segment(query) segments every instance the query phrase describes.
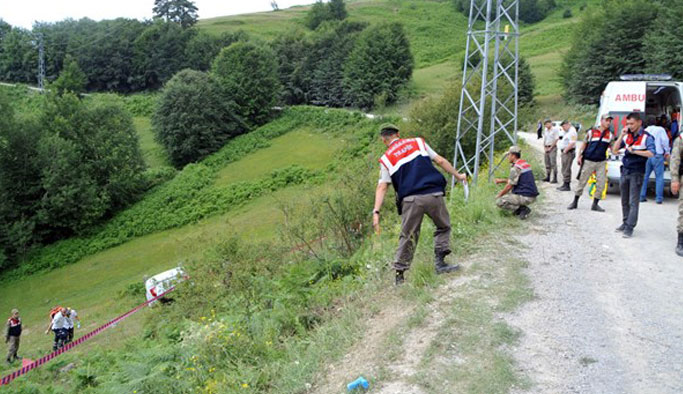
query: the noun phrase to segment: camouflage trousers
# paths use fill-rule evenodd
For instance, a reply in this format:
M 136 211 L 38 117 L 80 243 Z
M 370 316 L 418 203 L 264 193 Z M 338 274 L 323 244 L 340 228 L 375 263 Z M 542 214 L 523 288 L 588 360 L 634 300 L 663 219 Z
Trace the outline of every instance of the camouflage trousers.
M 678 233 L 683 233 L 683 190 L 679 192 L 678 211 L 679 217 L 678 215 L 678 220 L 677 229 Z
M 511 211 L 515 211 L 521 206 L 527 206 L 535 202 L 536 198 L 532 197 L 523 196 L 518 194 L 509 193 L 501 197 L 496 200 L 496 204 L 499 208 Z

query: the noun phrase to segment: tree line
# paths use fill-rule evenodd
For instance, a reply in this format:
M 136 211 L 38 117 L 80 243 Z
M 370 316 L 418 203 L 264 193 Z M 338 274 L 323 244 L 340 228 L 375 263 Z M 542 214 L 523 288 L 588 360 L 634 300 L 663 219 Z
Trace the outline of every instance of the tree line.
M 3 115 L 0 130 L 0 266 L 16 262 L 34 247 L 85 233 L 133 202 L 164 177 L 146 173 L 131 116 L 116 100 L 106 95 L 82 98 L 77 94 L 84 91 L 130 91 L 163 87 L 152 118 L 156 138 L 166 149 L 174 165 L 179 168 L 216 152 L 230 139 L 255 129 L 273 118 L 273 108 L 279 104 L 309 104 L 368 108 L 395 101 L 412 74 L 413 60 L 408 40 L 401 24 L 385 23 L 373 26 L 338 19 L 339 11 L 312 30 L 291 32 L 268 44 L 242 33 L 213 36 L 197 30 L 171 10 L 174 16 L 147 22 L 125 19 L 95 22 L 86 19 L 36 25 L 33 32 L 10 27 L 2 29 L 0 63 L 3 78 L 26 82 L 33 79 L 34 33 L 41 32 L 47 49 L 46 66 L 52 78 L 50 91 L 32 111 L 17 113 L 9 98 L 0 96 L 0 110 Z M 343 7 L 343 1 L 328 3 L 324 7 Z
M 562 80 L 568 99 L 573 102 L 587 104 L 597 104 L 604 88 L 609 81 L 617 80 L 623 74 L 658 73 L 671 74 L 675 80 L 683 80 L 683 43 L 680 32 L 680 22 L 683 17 L 683 0 L 627 0 L 623 1 L 609 0 L 601 3 L 596 12 L 586 13 L 574 36 L 571 48 L 564 58 L 561 72 Z

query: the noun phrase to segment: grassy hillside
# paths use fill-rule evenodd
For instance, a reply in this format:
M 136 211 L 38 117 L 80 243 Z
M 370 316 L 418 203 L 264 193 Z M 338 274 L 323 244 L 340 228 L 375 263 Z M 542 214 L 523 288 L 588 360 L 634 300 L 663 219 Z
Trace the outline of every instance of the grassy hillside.
M 286 184 L 273 188 L 255 187 L 235 204 L 222 205 L 225 195 L 244 182 L 261 182 L 272 178 L 273 171 L 293 166 L 325 177 L 331 162 L 340 169 L 350 157 L 358 158 L 368 153 L 377 123 L 344 112 L 305 108 L 300 111 L 314 115 L 301 118 L 291 112 L 262 129 L 267 141 L 255 143 L 246 151 L 232 152 L 229 148 L 178 174 L 176 183 L 187 177 L 197 182 L 180 185 L 170 183 L 155 190 L 139 204 L 150 209 L 133 208 L 86 237 L 67 241 L 66 249 L 79 252 L 66 255 L 73 264 L 62 266 L 64 261 L 55 261 L 55 270 L 0 283 L 0 311 L 17 307 L 21 309 L 27 329 L 22 347 L 24 356 L 36 357 L 47 351 L 51 340 L 42 334 L 47 310 L 55 303 L 68 304 L 81 312 L 86 329 L 95 327 L 140 301 L 142 297 L 129 285 L 139 284 L 143 276 L 159 272 L 183 262 L 205 259 L 206 252 L 231 234 L 253 241 L 275 239 L 284 218 L 280 205 L 296 202 L 307 204 L 301 197 L 332 187 L 322 181 L 305 184 Z M 398 20 L 405 24 L 416 62 L 412 85 L 419 96 L 440 94 L 449 81 L 458 78 L 465 42 L 466 18 L 453 10 L 450 2 L 389 0 L 352 2 L 348 6 L 351 19 L 375 23 L 385 20 Z M 519 49 L 529 62 L 536 77 L 539 106 L 536 116 L 558 118 L 573 116 L 582 121 L 592 118 L 591 108 L 568 107 L 563 103 L 557 74 L 563 53 L 568 49 L 572 28 L 581 13 L 577 5 L 572 7 L 575 17 L 562 19 L 563 6 L 541 23 L 523 28 Z M 327 324 L 304 343 L 284 341 L 276 351 L 282 358 L 266 372 L 283 371 L 282 387 L 301 389 L 306 381 L 330 356 L 339 356 L 339 345 L 352 343 L 350 332 L 358 333 L 356 309 L 336 313 L 347 320 Z M 300 28 L 307 8 L 298 7 L 289 10 L 200 20 L 199 26 L 213 33 L 242 30 L 267 41 L 290 29 Z M 462 247 L 480 231 L 491 229 L 505 221 L 486 201 L 476 205 L 451 207 L 462 216 L 454 223 Z M 132 354 L 154 341 L 143 342 L 139 334 L 145 320 L 144 314 L 160 318 L 158 312 L 145 311 L 99 339 L 99 345 L 108 350 L 127 347 Z M 395 223 L 376 250 L 367 245 L 356 258 L 371 261 L 361 275 L 365 278 L 385 280 L 379 273 L 393 245 L 396 228 Z M 148 117 L 136 116 L 135 121 L 146 163 L 152 168 L 165 165 L 169 162 L 161 148 L 153 139 Z M 436 283 L 428 265 L 421 266 L 414 280 L 418 288 Z M 150 221 L 131 230 L 116 225 L 149 214 Z M 49 262 L 63 246 L 53 245 L 36 256 Z M 32 383 L 58 376 L 53 367 L 30 378 Z M 185 187 L 189 197 L 161 193 L 164 188 Z M 405 102 L 385 113 L 405 114 L 413 102 Z M 359 289 L 362 285 L 343 283 L 331 295 L 348 288 Z M 334 163 L 343 152 L 342 146 L 358 149 Z M 285 368 L 295 360 L 306 364 L 296 370 Z M 482 198 L 491 198 L 492 189 L 483 190 Z M 71 378 L 63 378 L 64 387 L 72 387 Z M 20 106 L 31 106 L 30 100 L 21 98 Z M 79 352 L 87 353 L 94 345 L 85 345 Z M 256 371 L 245 377 L 257 382 Z M 162 222 L 172 214 L 179 220 Z M 78 361 L 77 356 L 66 356 L 66 361 Z M 422 257 L 429 255 L 423 243 Z M 374 175 L 377 169 L 373 167 L 367 171 Z M 0 374 L 10 369 L 0 367 Z M 476 232 L 472 223 L 480 224 Z M 300 277 L 309 273 L 302 269 Z M 131 342 L 121 341 L 129 336 Z
M 95 253 L 87 253 L 76 262 L 57 269 L 12 280 L 5 279 L 0 287 L 0 310 L 8 310 L 16 307 L 21 310 L 26 330 L 23 337 L 22 356 L 34 358 L 48 352 L 51 346 L 51 337 L 43 335 L 47 313 L 51 307 L 58 304 L 72 307 L 78 310 L 84 322 L 83 331 L 94 328 L 145 299 L 139 288 L 145 275 L 152 275 L 174 267 L 181 263 L 201 258 L 207 249 L 233 233 L 252 241 L 277 237 L 279 224 L 284 220 L 280 204 L 321 189 L 315 180 L 312 184 L 265 190 L 244 196 L 240 201 L 195 220 L 185 221 L 174 228 L 132 238 L 126 242 L 118 242 L 119 246 L 107 247 Z M 365 120 L 362 116 L 341 111 L 330 113 L 322 109 L 302 109 L 284 114 L 275 122 L 253 133 L 250 139 L 262 134 L 269 137 L 239 156 L 232 146 L 242 146 L 239 138 L 205 161 L 214 163 L 214 171 L 204 173 L 208 187 L 229 190 L 240 187 L 244 182 L 271 177 L 273 172 L 294 166 L 320 174 L 333 168 L 333 153 L 344 155 L 342 147 L 361 147 L 368 142 L 358 131 L 376 127 L 376 122 Z M 107 238 L 96 234 L 90 237 L 67 240 L 68 250 L 95 250 L 86 246 Z M 40 251 L 44 256 L 64 247 L 59 243 Z M 135 331 L 141 325 L 142 317 L 134 317 L 131 330 Z M 180 180 L 194 169 L 190 165 L 175 178 Z M 145 118 L 136 118 L 136 126 L 148 124 Z M 0 374 L 11 370 L 2 365 Z M 155 212 L 150 212 L 152 221 L 158 216 Z M 346 145 L 337 144 L 341 136 Z M 172 182 L 163 187 L 173 188 Z

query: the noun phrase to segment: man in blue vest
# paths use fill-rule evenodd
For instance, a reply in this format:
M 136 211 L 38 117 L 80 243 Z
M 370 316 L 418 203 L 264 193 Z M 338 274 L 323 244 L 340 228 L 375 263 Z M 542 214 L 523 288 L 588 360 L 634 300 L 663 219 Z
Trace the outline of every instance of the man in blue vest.
M 389 148 L 380 159 L 380 177 L 376 192 L 373 213 L 373 226 L 379 234 L 380 210 L 389 185 L 392 184 L 396 193 L 397 208 L 402 220 L 401 232 L 393 266 L 396 271 L 395 282 L 398 285 L 404 282 L 404 272 L 409 269 L 419 237 L 423 216 L 428 215 L 437 227 L 434 234 L 435 268 L 437 275 L 457 270 L 460 266 L 447 264 L 444 259 L 450 252 L 450 236 L 451 230 L 449 214 L 444 199 L 446 180 L 442 174 L 433 166 L 432 161 L 460 181 L 466 181 L 466 176 L 457 172 L 448 161 L 434 152 L 422 138 L 400 139 L 398 126 L 386 123 L 380 127 L 381 140 Z
M 627 115 L 627 127 L 622 130 L 612 146 L 612 153 L 616 155 L 623 149 L 625 154 L 622 160 L 620 183 L 620 188 L 622 207 L 622 224 L 615 230 L 623 233 L 623 238 L 630 238 L 637 223 L 639 210 L 640 194 L 644 179 L 647 159 L 654 156 L 655 152 L 654 138 L 643 129 L 643 122 L 639 113 L 634 112 Z
M 521 149 L 517 146 L 511 146 L 508 152 L 508 159 L 511 164 L 510 176 L 506 179 L 500 178 L 495 179 L 495 184 L 500 184 L 505 183 L 506 185 L 497 195 L 496 205 L 500 208 L 513 212 L 513 214 L 523 220 L 527 218 L 531 211 L 529 205 L 535 202 L 537 196 L 539 195 L 531 167 L 531 165 L 521 158 Z

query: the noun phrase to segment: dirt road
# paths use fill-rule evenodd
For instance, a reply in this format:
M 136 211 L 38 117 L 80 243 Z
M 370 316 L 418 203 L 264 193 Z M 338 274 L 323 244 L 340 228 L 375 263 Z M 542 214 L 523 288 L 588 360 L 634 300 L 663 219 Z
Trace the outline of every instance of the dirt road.
M 578 210 L 569 212 L 565 207 L 572 201 L 573 193 L 555 191 L 556 185 L 543 184 L 544 201 L 534 213 L 529 232 L 517 237 L 526 247 L 522 257 L 529 262 L 526 272 L 532 283 L 537 299 L 524 305 L 506 320 L 523 331 L 518 347 L 511 349 L 522 372 L 532 379 L 532 393 L 683 393 L 683 259 L 674 253 L 676 234 L 677 201 L 668 198 L 663 205 L 654 205 L 653 198 L 641 205 L 640 219 L 632 239 L 624 239 L 613 230 L 622 222 L 619 195 L 609 195 L 601 205 L 608 211 L 604 213 L 591 212 L 589 198 L 582 198 Z M 528 134 L 528 141 L 540 150 L 540 144 Z

